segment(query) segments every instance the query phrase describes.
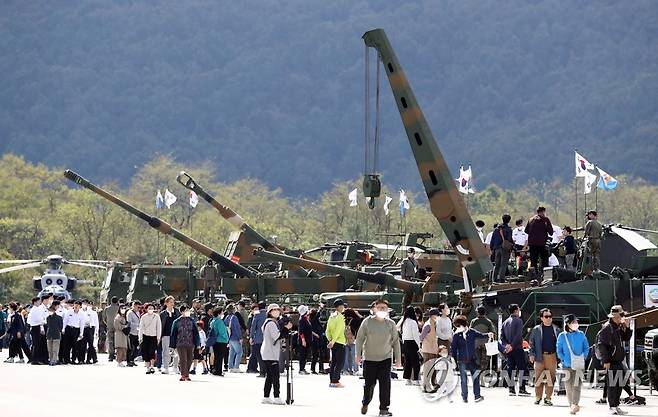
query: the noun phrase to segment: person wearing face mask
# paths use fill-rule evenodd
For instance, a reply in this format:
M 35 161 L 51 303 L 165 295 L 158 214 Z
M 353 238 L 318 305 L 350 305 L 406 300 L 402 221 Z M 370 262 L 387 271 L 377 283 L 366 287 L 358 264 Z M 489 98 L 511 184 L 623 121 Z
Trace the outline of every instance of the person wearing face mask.
M 525 389 L 526 379 L 525 375 L 527 367 L 523 345 L 523 322 L 521 319 L 521 310 L 517 304 L 510 304 L 508 308 L 510 315 L 502 324 L 500 344 L 503 346 L 505 354 L 507 358 L 507 371 L 512 379 L 518 372 L 519 386 L 519 395 L 526 396 L 531 394 Z M 508 387 L 510 396 L 515 396 L 516 392 L 515 383 Z
M 589 351 L 589 345 L 585 334 L 579 330 L 579 325 L 577 317 L 573 314 L 569 314 L 564 317 L 565 330 L 559 334 L 557 341 L 557 355 L 560 360 L 567 375 L 564 381 L 570 408 L 570 413 L 575 414 L 580 410 L 579 403 L 583 380 L 582 375 L 585 369 L 581 369 L 581 365 L 584 366 L 584 359 L 587 358 Z M 582 357 L 582 363 L 571 359 Z
M 63 327 L 63 318 L 56 314 L 57 306 L 51 305 L 48 316 L 46 320 L 47 332 L 46 336 L 47 338 L 47 344 L 49 359 L 49 365 L 53 366 L 58 364 L 59 347 L 61 338 L 61 334 Z
M 619 408 L 621 394 L 624 384 L 620 379 L 618 373 L 626 371 L 625 359 L 624 342 L 628 342 L 631 338 L 633 334 L 626 321 L 626 313 L 621 305 L 616 305 L 611 308 L 608 322 L 606 322 L 596 336 L 596 348 L 595 352 L 597 357 L 607 372 L 608 390 L 607 398 L 611 415 L 625 415 L 628 413 Z
M 64 352 L 64 363 L 67 364 L 72 363 L 82 364 L 84 360 L 80 358 L 79 343 L 82 339 L 85 323 L 85 318 L 83 312 L 81 311 L 82 303 L 79 299 L 73 303 L 73 308 L 67 311 L 63 319 L 64 335 L 64 343 L 66 344 Z
M 213 310 L 213 318 L 210 323 L 209 337 L 208 338 L 207 344 L 213 348 L 213 354 L 214 364 L 212 368 L 213 375 L 219 376 L 223 376 L 223 365 L 224 359 L 227 355 L 227 348 L 229 341 L 228 329 L 224 321 L 223 309 L 218 307 Z
M 418 264 L 415 258 L 415 248 L 408 248 L 407 253 L 407 258 L 402 261 L 401 266 L 401 279 L 412 280 L 416 279 L 418 268 Z
M 194 350 L 200 348 L 200 339 L 194 319 L 191 316 L 191 312 L 187 305 L 183 304 L 180 308 L 181 316 L 174 321 L 172 325 L 169 348 L 176 349 L 179 359 L 180 381 L 191 381 L 189 376 L 194 356 Z
M 346 325 L 343 313 L 346 306 L 342 299 L 336 299 L 334 302 L 335 312 L 332 313 L 327 323 L 326 334 L 328 341 L 327 347 L 331 350 L 330 377 L 330 387 L 335 388 L 342 388 L 345 386 L 340 383 L 341 372 L 345 361 L 345 346 L 347 341 L 345 335 L 345 329 Z
M 93 302 L 84 299 L 83 306 L 83 310 L 86 316 L 83 343 L 83 354 L 86 353 L 86 359 L 85 363 L 90 364 L 94 364 L 98 362 L 96 349 L 94 344 L 97 339 L 99 327 L 98 319 L 98 315 L 93 308 Z
M 173 349 L 169 348 L 171 331 L 173 323 L 180 315 L 179 311 L 175 307 L 175 300 L 173 296 L 167 296 L 164 300 L 165 309 L 160 313 L 160 317 L 162 325 L 162 335 L 161 339 L 162 349 L 162 359 L 161 372 L 164 374 L 168 374 L 169 370 L 169 364 L 173 361 L 174 370 L 178 364 L 178 358 Z
M 421 352 L 423 359 L 423 367 L 422 371 L 423 375 L 424 390 L 427 391 L 429 388 L 429 377 L 428 377 L 434 362 L 433 360 L 439 357 L 439 349 L 438 340 L 436 334 L 436 323 L 440 314 L 439 310 L 435 308 L 429 309 L 429 319 L 424 324 L 419 337 L 421 344 Z
M 469 328 L 467 319 L 464 315 L 460 315 L 455 318 L 454 323 L 457 329 L 451 347 L 451 353 L 459 367 L 461 387 L 461 391 L 463 402 L 468 403 L 468 389 L 467 372 L 470 372 L 472 380 L 474 397 L 474 402 L 479 402 L 484 399 L 480 394 L 480 390 L 479 377 L 480 371 L 476 369 L 476 360 L 475 341 L 478 339 L 484 340 L 493 338 L 493 333 L 482 333 L 474 329 Z
M 144 362 L 147 369 L 146 374 L 155 374 L 155 369 L 154 368 L 156 356 L 155 356 L 158 343 L 160 342 L 162 329 L 161 320 L 159 315 L 155 313 L 155 309 L 153 305 L 147 303 L 146 308 L 146 313 L 140 319 L 138 336 Z
M 130 328 L 126 317 L 127 311 L 127 306 L 117 304 L 117 313 L 112 320 L 113 337 L 114 337 L 112 344 L 115 354 L 117 362 L 117 366 L 121 367 L 125 366 L 123 361 L 127 361 L 127 352 L 129 345 L 128 333 Z
M 379 298 L 374 304 L 374 315 L 363 320 L 359 329 L 356 340 L 357 363 L 363 363 L 364 389 L 361 410 L 361 414 L 366 414 L 370 403 L 373 397 L 375 385 L 379 382 L 379 416 L 393 416 L 389 410 L 390 402 L 391 374 L 391 358 L 393 357 L 397 368 L 401 367 L 401 353 L 399 335 L 395 322 L 388 317 L 389 307 L 388 301 Z
M 36 365 L 47 364 L 47 351 L 45 335 L 45 323 L 47 314 L 44 311 L 41 303 L 49 297 L 45 296 L 40 298 L 35 296 L 32 300 L 32 306 L 27 317 L 27 323 L 30 327 L 30 333 L 32 341 L 31 346 L 31 364 Z
M 138 300 L 134 300 L 131 305 L 131 309 L 126 313 L 126 318 L 130 327 L 130 331 L 128 336 L 129 342 L 129 348 L 127 358 L 127 366 L 130 367 L 136 366 L 135 359 L 139 354 L 139 340 L 140 314 L 140 310 L 142 303 Z
M 264 404 L 270 404 L 283 405 L 286 403 L 280 397 L 280 383 L 279 360 L 281 352 L 282 338 L 278 320 L 281 315 L 281 310 L 278 304 L 270 304 L 267 308 L 266 319 L 262 326 L 263 340 L 261 347 L 261 356 L 265 367 L 266 375 L 264 386 L 264 396 L 262 402 Z M 288 320 L 285 324 L 288 330 L 292 328 L 292 322 Z M 274 398 L 270 400 L 270 393 L 273 391 Z

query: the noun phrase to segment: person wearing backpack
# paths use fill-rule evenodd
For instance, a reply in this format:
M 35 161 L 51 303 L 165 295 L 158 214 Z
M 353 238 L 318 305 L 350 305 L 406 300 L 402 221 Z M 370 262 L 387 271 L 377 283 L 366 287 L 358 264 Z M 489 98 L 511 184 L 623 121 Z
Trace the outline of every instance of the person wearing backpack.
M 621 394 L 624 384 L 620 384 L 618 379 L 613 373 L 625 372 L 627 369 L 624 363 L 625 357 L 624 342 L 628 342 L 632 336 L 632 332 L 625 319 L 626 313 L 621 305 L 616 305 L 611 308 L 608 322 L 603 325 L 596 338 L 596 356 L 599 360 L 607 372 L 608 388 L 608 393 L 607 397 L 611 415 L 626 415 L 627 413 L 619 408 Z
M 279 359 L 281 351 L 282 340 L 278 320 L 281 315 L 281 310 L 278 304 L 272 303 L 267 308 L 266 319 L 262 326 L 263 340 L 261 347 L 261 355 L 265 368 L 266 376 L 264 386 L 264 396 L 262 402 L 264 404 L 271 404 L 284 405 L 285 401 L 280 398 L 280 385 L 279 380 L 280 376 L 279 369 Z M 292 329 L 292 322 L 288 321 L 286 325 L 288 329 Z M 273 389 L 274 399 L 270 399 L 270 394 Z
M 495 266 L 493 277 L 494 282 L 504 282 L 511 251 L 513 249 L 514 245 L 512 234 L 512 230 L 509 225 L 512 217 L 508 214 L 503 214 L 502 219 L 503 223 L 499 225 L 492 235 L 490 246 L 491 249 L 494 254 Z
M 573 314 L 566 314 L 563 320 L 565 326 L 565 330 L 559 334 L 557 341 L 557 355 L 560 360 L 567 375 L 565 379 L 566 390 L 570 408 L 570 413 L 575 414 L 580 410 L 579 403 L 581 392 L 582 382 L 582 375 L 585 369 L 585 361 L 589 353 L 589 347 L 587 339 L 584 333 L 578 329 L 579 325 L 577 317 Z

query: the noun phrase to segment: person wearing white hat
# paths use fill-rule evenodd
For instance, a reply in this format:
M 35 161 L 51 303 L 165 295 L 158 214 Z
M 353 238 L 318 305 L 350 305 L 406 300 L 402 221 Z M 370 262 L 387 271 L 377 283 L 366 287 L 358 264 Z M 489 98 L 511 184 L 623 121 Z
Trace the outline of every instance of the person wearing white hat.
M 264 387 L 264 397 L 261 403 L 268 404 L 284 405 L 286 403 L 280 398 L 279 367 L 279 358 L 281 350 L 281 333 L 278 322 L 281 312 L 279 305 L 272 303 L 267 308 L 267 317 L 262 327 L 263 338 L 263 342 L 261 346 L 261 356 L 265 367 L 266 377 Z M 292 323 L 288 322 L 285 326 L 289 329 L 292 328 Z M 273 390 L 274 398 L 270 400 L 270 394 Z
M 299 316 L 298 329 L 299 343 L 298 347 L 299 363 L 299 374 L 303 375 L 307 375 L 308 373 L 305 368 L 308 352 L 312 342 L 312 327 L 308 315 L 309 308 L 304 305 L 300 305 L 297 309 Z

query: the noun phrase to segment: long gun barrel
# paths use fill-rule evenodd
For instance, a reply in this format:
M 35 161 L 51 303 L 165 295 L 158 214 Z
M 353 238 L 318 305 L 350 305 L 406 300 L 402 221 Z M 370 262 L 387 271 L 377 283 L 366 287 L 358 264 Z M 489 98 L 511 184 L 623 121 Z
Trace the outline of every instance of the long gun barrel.
M 218 211 L 222 217 L 230 223 L 244 232 L 250 244 L 259 246 L 266 250 L 277 253 L 284 253 L 281 249 L 259 233 L 248 224 L 242 217 L 229 207 L 221 203 L 213 196 L 206 192 L 204 188 L 196 182 L 194 178 L 183 170 L 176 177 L 177 182 L 187 189 L 194 192 L 202 198 Z M 302 271 L 304 269 L 297 265 L 291 265 L 291 269 Z M 303 275 L 309 275 L 305 270 Z
M 70 170 L 66 170 L 63 175 L 71 181 L 90 190 L 146 222 L 153 228 L 163 234 L 171 236 L 200 253 L 213 260 L 223 268 L 234 273 L 239 276 L 253 278 L 257 276 L 257 272 L 247 268 L 221 255 L 217 252 L 209 247 L 185 235 L 166 222 L 156 217 L 151 216 L 92 183 L 78 174 Z
M 402 68 L 383 29 L 374 29 L 363 34 L 365 45 L 378 51 L 395 98 L 401 117 L 433 214 L 439 222 L 469 278 L 469 283 L 479 285 L 483 283 L 486 275 L 493 267 L 476 230 L 473 222 L 454 182 L 453 178 Z
M 348 268 L 327 264 L 317 261 L 289 256 L 288 255 L 271 252 L 259 249 L 254 252 L 256 255 L 281 262 L 298 265 L 308 269 L 314 269 L 318 271 L 340 275 L 351 279 L 355 279 L 399 289 L 411 294 L 420 294 L 423 290 L 423 284 L 419 282 L 414 282 L 397 278 L 390 274 L 380 271 L 373 273 L 363 272 Z

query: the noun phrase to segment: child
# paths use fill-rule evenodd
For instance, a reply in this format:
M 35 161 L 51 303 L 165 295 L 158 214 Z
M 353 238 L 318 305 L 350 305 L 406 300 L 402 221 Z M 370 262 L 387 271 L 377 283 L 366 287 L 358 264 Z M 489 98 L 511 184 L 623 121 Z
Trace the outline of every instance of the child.
M 196 349 L 194 353 L 193 368 L 190 374 L 196 374 L 196 367 L 198 362 L 200 361 L 203 367 L 203 371 L 202 374 L 205 375 L 209 373 L 207 362 L 204 355 L 204 350 L 205 352 L 207 338 L 204 329 L 204 322 L 200 319 L 197 323 L 197 330 L 199 335 L 200 343 L 200 347 Z
M 56 305 L 51 305 L 49 309 L 49 315 L 46 320 L 47 330 L 47 345 L 49 356 L 49 365 L 53 366 L 58 364 L 58 359 L 61 335 L 63 327 L 63 318 L 56 313 L 58 306 Z

